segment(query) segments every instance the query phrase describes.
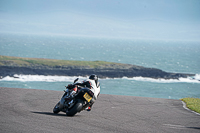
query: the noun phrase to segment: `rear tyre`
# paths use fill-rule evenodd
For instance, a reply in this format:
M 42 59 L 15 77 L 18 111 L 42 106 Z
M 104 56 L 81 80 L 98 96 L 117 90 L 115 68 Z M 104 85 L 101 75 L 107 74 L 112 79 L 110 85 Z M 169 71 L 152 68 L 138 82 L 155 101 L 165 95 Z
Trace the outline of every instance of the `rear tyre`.
M 59 106 L 60 102 L 58 102 L 55 106 L 53 110 L 54 115 L 55 114 L 58 114 L 60 111 Z
M 69 110 L 66 114 L 68 116 L 73 116 L 78 112 L 80 112 L 83 106 L 83 101 L 82 100 L 78 100 L 76 104 L 70 109 Z

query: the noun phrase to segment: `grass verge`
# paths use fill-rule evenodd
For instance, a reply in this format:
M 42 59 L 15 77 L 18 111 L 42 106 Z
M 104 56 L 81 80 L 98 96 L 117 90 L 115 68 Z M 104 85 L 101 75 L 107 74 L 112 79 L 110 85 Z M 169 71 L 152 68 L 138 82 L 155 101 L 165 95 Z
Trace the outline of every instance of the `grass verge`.
M 187 107 L 188 108 L 198 113 L 200 113 L 200 98 L 188 98 L 190 97 L 186 98 L 180 99 L 185 102 Z
M 117 65 L 122 65 L 124 64 L 110 62 L 102 61 L 81 61 L 65 60 L 48 59 L 36 58 L 27 58 L 19 57 L 3 56 L 0 55 L 0 66 L 13 66 L 15 65 L 23 67 L 23 66 L 40 65 L 44 65 L 53 67 L 58 66 L 87 66 L 91 68 L 96 68 L 100 66 L 104 66 Z

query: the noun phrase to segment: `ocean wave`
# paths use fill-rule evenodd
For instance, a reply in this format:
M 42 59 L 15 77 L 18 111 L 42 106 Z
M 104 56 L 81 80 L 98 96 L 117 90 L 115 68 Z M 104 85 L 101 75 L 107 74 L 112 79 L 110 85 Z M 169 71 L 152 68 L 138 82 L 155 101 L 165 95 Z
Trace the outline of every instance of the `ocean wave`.
M 123 77 L 123 79 L 131 80 L 140 81 L 150 82 L 163 83 L 200 83 L 200 74 L 196 74 L 195 76 L 185 78 L 173 79 L 161 79 L 163 78 L 157 79 L 152 78 L 140 77 L 135 77 L 131 78 Z
M 126 77 L 120 78 L 114 78 L 114 80 L 122 79 L 126 80 L 141 81 L 148 82 L 163 83 L 200 83 L 200 74 L 196 74 L 195 76 L 185 78 L 173 79 L 165 79 L 161 78 L 157 79 L 144 77 L 136 77 L 130 78 Z M 112 78 L 106 78 L 106 80 L 110 79 Z
M 15 74 L 14 77 L 7 76 L 1 79 L 0 80 L 1 81 L 19 81 L 23 82 L 34 81 L 49 82 L 72 82 L 77 78 L 81 79 L 79 80 L 83 80 L 87 77 L 75 76 L 52 76 L 36 75 L 19 75 Z
M 81 81 L 89 77 L 75 76 L 53 76 L 35 75 L 14 75 L 14 77 L 11 77 L 7 76 L 1 79 L 0 80 L 1 81 L 19 81 L 23 82 L 32 81 L 51 82 L 72 82 L 77 78 L 79 78 Z M 195 76 L 191 77 L 175 79 L 158 79 L 142 77 L 136 77 L 130 78 L 126 77 L 120 78 L 111 78 L 99 79 L 102 80 L 120 80 L 118 79 L 128 80 L 141 81 L 148 82 L 165 83 L 200 83 L 200 74 L 196 74 Z

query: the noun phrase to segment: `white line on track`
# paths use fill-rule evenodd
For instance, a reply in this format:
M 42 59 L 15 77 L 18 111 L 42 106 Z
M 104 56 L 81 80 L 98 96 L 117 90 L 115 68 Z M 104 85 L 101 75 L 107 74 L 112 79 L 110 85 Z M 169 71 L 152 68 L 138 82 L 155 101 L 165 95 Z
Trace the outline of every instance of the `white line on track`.
M 194 113 L 198 115 L 200 115 L 200 114 L 194 111 L 193 111 L 186 107 L 186 103 L 182 101 L 183 107 L 184 108 L 189 111 Z

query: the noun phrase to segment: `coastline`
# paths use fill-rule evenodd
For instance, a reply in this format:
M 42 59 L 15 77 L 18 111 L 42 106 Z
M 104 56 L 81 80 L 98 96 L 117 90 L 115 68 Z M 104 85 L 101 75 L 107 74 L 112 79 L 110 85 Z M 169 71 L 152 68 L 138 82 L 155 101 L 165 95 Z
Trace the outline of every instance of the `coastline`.
M 29 67 L 22 67 L 4 66 L 0 66 L 0 74 L 1 78 L 8 76 L 14 77 L 15 74 L 21 75 L 19 74 L 26 75 L 38 75 L 65 76 L 88 76 L 93 73 L 98 75 L 101 78 L 118 78 L 127 77 L 129 78 L 142 76 L 140 77 L 147 77 L 157 79 L 161 78 L 166 79 L 173 79 L 186 78 L 189 76 L 193 76 L 196 74 L 191 74 L 175 73 L 171 73 L 165 72 L 161 70 L 152 68 L 134 69 L 135 68 L 125 69 L 114 69 L 116 68 L 110 69 L 85 69 L 79 68 L 73 69 L 69 69 L 61 68 L 63 69 L 49 68 L 40 68 L 40 69 Z
M 91 74 L 96 74 L 101 78 L 119 78 L 126 77 L 130 78 L 135 77 L 145 77 L 157 79 L 161 78 L 164 79 L 173 79 L 186 78 L 189 76 L 195 76 L 195 74 L 179 73 L 174 73 L 166 72 L 156 68 L 147 68 L 142 66 L 138 66 L 130 64 L 124 64 L 111 62 L 97 61 L 72 61 L 60 60 L 33 58 L 12 57 L 8 56 L 0 56 L 0 77 L 2 78 L 8 76 L 14 77 L 15 74 L 30 75 L 35 75 L 68 76 L 88 76 Z

